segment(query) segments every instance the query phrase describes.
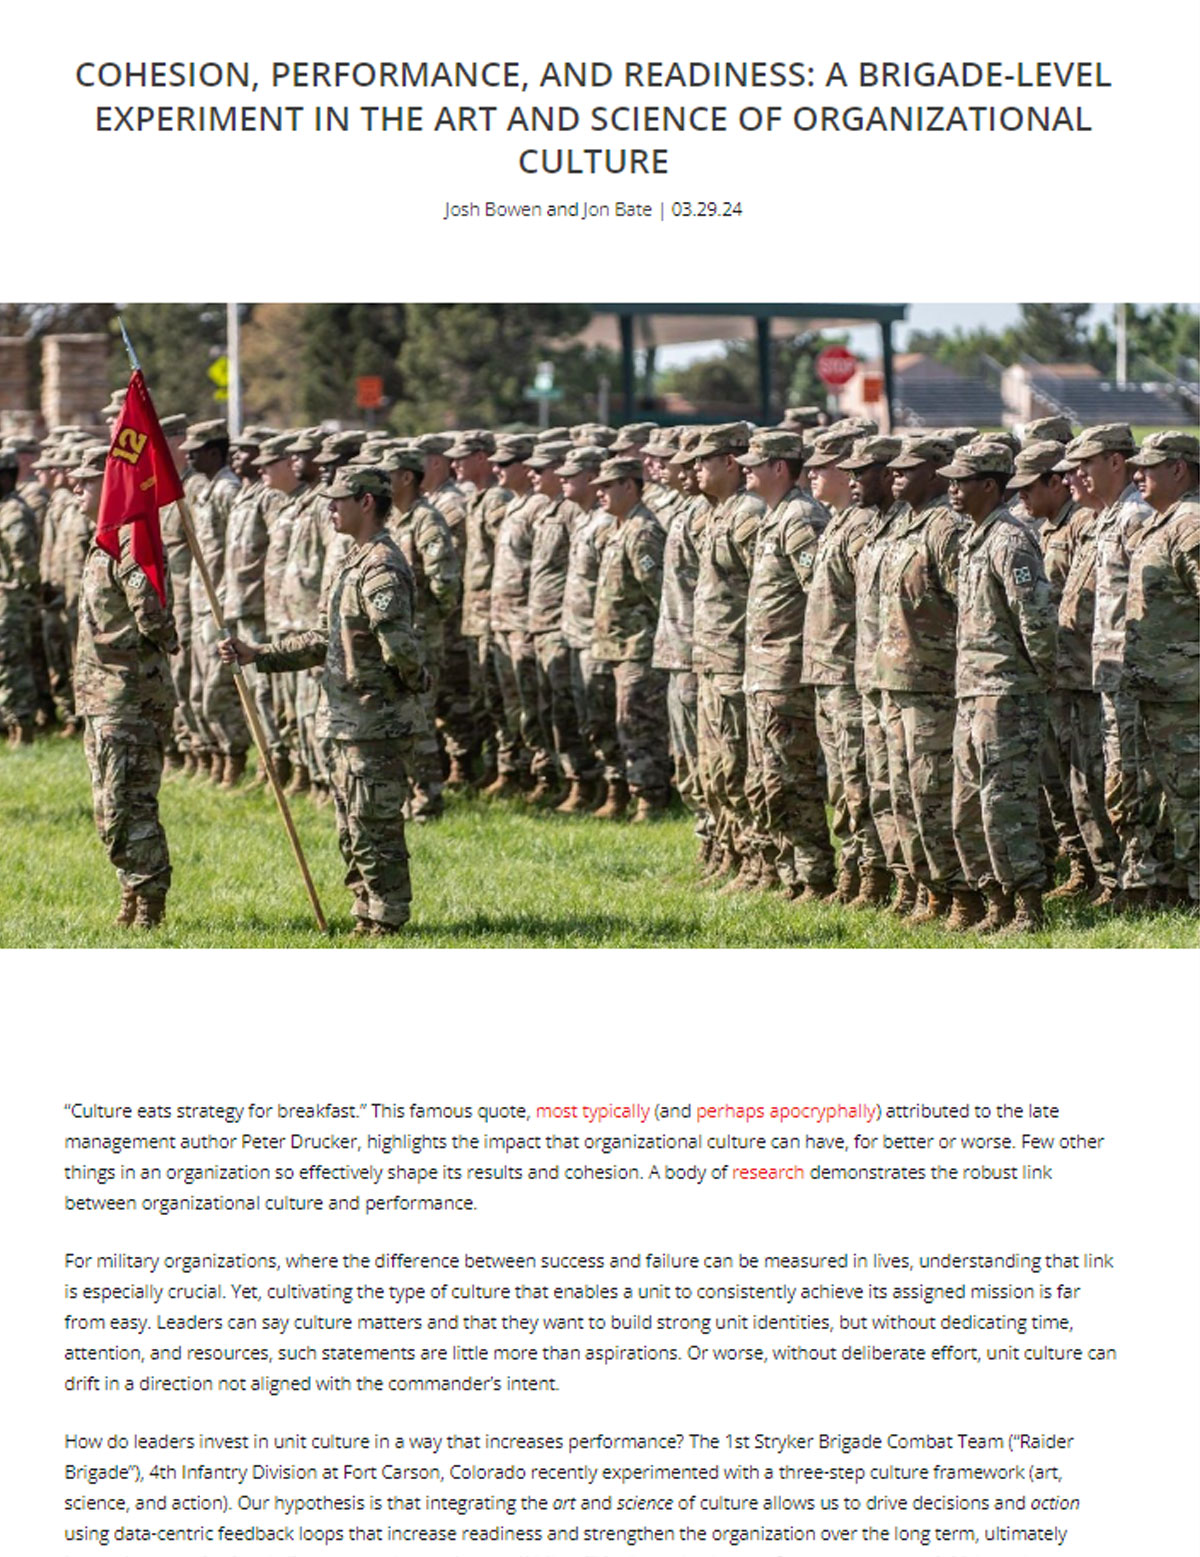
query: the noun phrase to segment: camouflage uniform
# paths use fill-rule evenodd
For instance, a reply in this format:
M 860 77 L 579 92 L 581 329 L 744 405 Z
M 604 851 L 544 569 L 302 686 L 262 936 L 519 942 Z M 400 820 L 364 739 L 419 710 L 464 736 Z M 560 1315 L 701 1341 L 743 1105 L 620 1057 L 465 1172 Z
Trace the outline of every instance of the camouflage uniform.
M 40 592 L 38 532 L 34 515 L 16 490 L 0 500 L 0 725 L 31 734 L 39 706 L 31 648 L 31 635 L 38 618 Z M 17 455 L 9 456 L 11 469 L 17 469 Z
M 281 594 L 282 612 L 292 633 L 314 630 L 320 621 L 326 552 L 332 531 L 328 516 L 329 490 L 320 484 L 306 484 L 296 490 L 289 502 L 290 525 L 288 539 L 288 553 Z M 328 778 L 324 753 L 315 727 L 322 672 L 319 659 L 305 668 L 287 666 L 280 669 L 297 669 L 294 690 L 296 749 L 292 759 L 305 767 L 315 780 Z
M 256 644 L 267 640 L 265 571 L 272 524 L 284 504 L 283 494 L 266 486 L 259 477 L 244 484 L 231 505 L 226 536 L 223 609 L 227 627 L 244 642 Z M 275 714 L 271 680 L 266 674 L 248 666 L 244 673 L 272 756 L 282 755 L 282 743 Z
M 567 780 L 578 781 L 594 776 L 594 762 L 585 740 L 573 688 L 571 652 L 563 627 L 563 608 L 572 537 L 575 527 L 587 519 L 577 504 L 561 496 L 547 499 L 535 522 L 529 585 L 529 630 L 535 645 L 542 700 L 559 768 Z
M 505 745 L 501 694 L 492 649 L 490 618 L 490 595 L 494 563 L 495 540 L 506 507 L 513 497 L 506 488 L 491 486 L 475 492 L 467 501 L 465 561 L 463 575 L 462 625 L 468 651 L 468 666 L 472 680 L 472 704 L 486 758 L 493 757 L 500 763 L 500 754 Z M 517 771 L 514 753 L 507 753 L 500 771 L 512 773 Z
M 963 885 L 961 866 L 953 836 L 952 805 L 954 767 L 956 595 L 960 548 L 965 527 L 940 494 L 916 507 L 902 502 L 889 529 L 889 545 L 880 563 L 878 639 L 873 679 L 883 692 L 890 773 L 894 773 L 893 792 L 907 798 L 894 812 L 898 838 L 912 879 L 943 894 Z M 919 463 L 935 445 L 914 438 L 897 459 Z
M 435 706 L 444 656 L 444 625 L 461 601 L 461 574 L 458 556 L 448 525 L 439 510 L 421 495 L 403 514 L 393 508 L 386 524 L 409 566 L 414 582 L 414 624 L 430 684 L 421 697 L 425 728 L 415 740 L 410 754 L 412 787 L 411 818 L 428 819 L 441 815 L 444 774 L 436 735 Z
M 529 627 L 529 580 L 532 561 L 534 526 L 545 500 L 531 491 L 515 498 L 505 506 L 496 535 L 490 595 L 490 622 L 493 660 L 502 700 L 503 726 L 499 752 L 499 771 L 539 780 L 554 775 L 553 746 L 544 722 L 539 693 L 537 659 Z
M 852 505 L 833 516 L 820 537 L 806 610 L 801 681 L 815 688 L 817 731 L 825 759 L 833 832 L 839 846 L 839 864 L 845 870 L 864 872 L 884 866 L 884 855 L 870 809 L 862 715 L 862 699 L 855 686 L 855 624 L 856 560 L 868 534 L 870 515 Z
M 426 682 L 414 622 L 414 589 L 411 573 L 395 540 L 385 531 L 349 553 L 332 584 L 328 601 L 315 628 L 290 633 L 260 650 L 259 665 L 274 673 L 324 665 L 315 737 L 328 746 L 339 846 L 347 866 L 345 881 L 354 896 L 354 914 L 359 921 L 395 929 L 411 917 L 411 887 L 404 824 L 407 783 L 406 754 L 425 723 L 419 699 Z M 342 474 L 325 493 L 343 494 Z
M 192 706 L 195 713 L 199 693 L 198 724 L 203 737 L 225 756 L 244 756 L 249 747 L 250 737 L 231 668 L 224 665 L 215 651 L 219 636 L 198 567 L 193 567 L 190 582 L 192 646 Z M 230 511 L 242 484 L 230 468 L 224 467 L 196 492 L 191 508 L 196 539 L 218 600 L 224 610 L 225 541 Z
M 714 842 L 744 858 L 751 849 L 753 832 L 751 815 L 745 792 L 747 741 L 744 681 L 746 609 L 756 536 L 766 505 L 741 488 L 711 508 L 699 545 L 699 566 L 693 604 L 693 667 L 698 676 L 697 735 L 700 782 L 705 804 L 714 822 Z M 691 451 L 694 459 L 706 458 L 709 452 L 741 452 L 747 441 L 733 442 L 717 427 Z
M 159 818 L 157 799 L 175 695 L 167 658 L 177 647 L 168 573 L 166 604 L 161 603 L 145 574 L 133 559 L 128 529 L 122 531 L 119 561 L 93 544 L 89 551 L 83 573 L 75 670 L 76 712 L 86 720 L 85 751 L 91 775 L 96 828 L 124 892 L 156 906 L 158 918 L 170 885 L 171 869 L 166 837 Z
M 639 501 L 623 519 L 615 520 L 602 549 L 595 600 L 592 654 L 596 660 L 612 664 L 616 695 L 616 727 L 624 768 L 623 776 L 631 793 L 657 807 L 668 803 L 670 783 L 666 705 L 667 673 L 651 664 L 662 586 L 663 530 L 650 510 Z M 601 466 L 597 480 L 622 479 L 627 461 L 616 459 Z
M 479 722 L 473 699 L 470 663 L 472 647 L 462 631 L 461 580 L 465 575 L 468 493 L 454 481 L 447 481 L 434 490 L 423 494 L 445 519 L 457 557 L 460 576 L 459 600 L 443 624 L 444 647 L 442 668 L 436 699 L 437 725 L 447 756 L 468 769 L 480 747 Z
M 67 623 L 63 582 L 57 571 L 56 544 L 61 516 L 72 499 L 67 486 L 56 486 L 49 495 L 43 518 L 39 564 L 42 592 L 41 626 L 51 693 L 59 720 L 67 725 L 74 721 L 72 654 L 73 647 Z
M 1114 502 L 1095 516 L 1095 617 L 1093 635 L 1093 687 L 1100 693 L 1107 808 L 1122 849 L 1121 887 L 1146 888 L 1154 884 L 1157 873 L 1153 856 L 1153 838 L 1161 794 L 1156 781 L 1142 763 L 1137 742 L 1137 699 L 1122 690 L 1124 671 L 1124 629 L 1130 555 L 1153 513 L 1131 482 Z M 1068 446 L 1066 458 L 1087 457 L 1080 452 L 1098 447 L 1090 429 Z M 1125 429 L 1130 452 L 1133 436 Z
M 693 632 L 694 598 L 698 578 L 702 538 L 710 508 L 705 497 L 679 495 L 667 514 L 668 525 L 663 560 L 663 590 L 653 654 L 653 665 L 668 672 L 668 726 L 676 789 L 690 812 L 696 817 L 696 831 L 704 838 L 711 834 L 713 822 L 705 806 L 699 770 L 697 721 L 698 679 L 693 666 Z
M 596 508 L 580 514 L 571 532 L 563 597 L 562 627 L 569 650 L 572 689 L 586 757 L 581 780 L 603 777 L 609 783 L 623 778 L 624 774 L 616 726 L 616 693 L 612 665 L 595 659 L 592 652 L 595 596 L 603 547 L 614 523 L 605 509 Z M 561 467 L 574 475 L 583 472 L 583 465 Z M 598 468 L 598 460 L 590 468 Z
M 974 889 L 995 885 L 1007 889 L 1041 888 L 1045 881 L 1045 863 L 1038 836 L 1038 797 L 1042 733 L 1046 714 L 1045 690 L 1052 678 L 1055 650 L 1055 615 L 1039 551 L 1027 526 L 1000 505 L 973 526 L 962 536 L 958 591 L 957 653 L 955 685 L 958 704 L 954 743 L 953 825 L 956 845 L 968 885 Z M 969 444 L 942 473 L 957 476 L 972 450 L 994 448 L 988 444 Z
M 1124 652 L 1124 691 L 1137 699 L 1141 746 L 1164 793 L 1174 848 L 1169 885 L 1186 889 L 1192 905 L 1200 902 L 1200 646 L 1196 620 L 1200 595 L 1200 495 L 1194 489 L 1143 525 L 1130 561 Z M 1171 449 L 1173 442 L 1182 446 L 1187 435 L 1160 434 L 1144 442 L 1139 458 L 1148 461 L 1150 447 Z M 1195 458 L 1195 439 L 1189 439 L 1191 458 Z
M 827 509 L 795 486 L 760 520 L 747 601 L 745 679 L 748 737 L 748 758 L 745 789 L 755 828 L 755 846 L 764 858 L 774 863 L 783 884 L 825 889 L 831 884 L 835 861 L 825 811 L 813 689 L 800 683 L 805 607 L 820 535 L 828 521 Z M 756 435 L 743 462 L 800 457 L 800 436 L 779 432 Z

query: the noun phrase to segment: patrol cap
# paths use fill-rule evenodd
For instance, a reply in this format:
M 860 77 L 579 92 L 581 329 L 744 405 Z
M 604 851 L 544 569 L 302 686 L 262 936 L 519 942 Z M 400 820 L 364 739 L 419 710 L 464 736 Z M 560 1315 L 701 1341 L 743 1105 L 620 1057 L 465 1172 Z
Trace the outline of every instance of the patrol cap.
M 581 445 L 572 447 L 568 456 L 559 468 L 559 475 L 563 478 L 595 473 L 607 457 L 607 450 L 599 445 Z
M 979 436 L 979 431 L 976 427 L 961 426 L 945 429 L 942 435 L 950 440 L 954 448 L 959 448 L 968 443 L 976 440 Z
M 695 427 L 686 427 L 680 431 L 678 450 L 672 457 L 669 463 L 678 466 L 686 466 L 694 463 L 696 456 L 695 451 L 702 438 L 704 429 Z
M 747 453 L 737 456 L 738 463 L 747 468 L 754 468 L 775 460 L 800 460 L 803 456 L 803 441 L 800 431 L 776 430 L 761 430 L 752 435 Z
M 0 471 L 17 470 L 19 465 L 19 458 L 17 450 L 12 446 L 0 446 Z
M 953 480 L 981 476 L 1003 477 L 1007 479 L 1013 471 L 1013 457 L 1007 445 L 990 439 L 977 439 L 957 449 L 950 464 L 938 470 L 938 474 Z
M 646 447 L 645 453 L 655 458 L 663 460 L 669 459 L 678 449 L 681 429 L 670 427 L 660 427 L 656 432 Z
M 377 497 L 391 496 L 391 484 L 387 472 L 377 467 L 346 464 L 335 473 L 325 490 L 325 495 L 332 499 L 345 498 L 359 498 L 367 494 Z
M 463 459 L 477 453 L 483 453 L 490 456 L 495 450 L 495 437 L 488 429 L 473 429 L 456 432 L 453 436 L 453 442 L 446 452 L 447 459 Z
M 425 457 L 418 447 L 397 441 L 385 447 L 378 446 L 370 451 L 363 450 L 353 462 L 357 465 L 374 466 L 390 474 L 406 470 L 411 471 L 419 476 L 424 475 Z
M 1020 490 L 1035 483 L 1043 474 L 1058 470 L 1066 447 L 1062 441 L 1045 439 L 1025 444 L 1016 456 L 1014 472 L 1007 484 L 1009 490 Z
M 181 446 L 183 452 L 194 452 L 214 443 L 228 443 L 228 428 L 225 419 L 213 419 L 190 424 L 187 428 L 187 436 Z
M 788 429 L 802 430 L 819 426 L 823 408 L 813 405 L 788 407 L 785 409 L 784 426 Z
M 289 454 L 315 454 L 320 452 L 324 442 L 324 434 L 320 425 L 299 430 L 294 436 L 289 446 Z
M 122 388 L 111 391 L 109 402 L 102 410 L 100 414 L 105 419 L 118 416 L 123 408 L 127 393 L 127 388 Z
M 700 438 L 691 456 L 697 460 L 719 455 L 737 455 L 746 451 L 750 438 L 750 426 L 744 421 L 701 428 Z
M 1085 430 L 1067 445 L 1066 457 L 1076 463 L 1103 453 L 1119 453 L 1127 456 L 1134 453 L 1136 447 L 1130 426 L 1126 424 L 1101 424 Z
M 657 424 L 650 422 L 637 422 L 624 425 L 617 430 L 616 436 L 610 446 L 615 454 L 644 448 L 658 429 Z
M 815 439 L 814 448 L 807 461 L 809 468 L 818 468 L 839 465 L 842 459 L 850 455 L 858 435 L 852 430 L 839 431 L 831 427 Z
M 534 443 L 530 436 L 518 434 L 508 434 L 497 438 L 492 459 L 494 464 L 504 465 L 526 461 L 533 451 Z
M 50 429 L 49 437 L 57 440 L 77 439 L 87 437 L 87 429 L 77 424 L 60 424 Z
M 230 440 L 230 447 L 239 449 L 260 448 L 267 439 L 275 435 L 278 430 L 261 424 L 252 424 L 245 427 L 239 436 Z
M 108 452 L 106 445 L 99 443 L 92 443 L 77 451 L 79 463 L 68 471 L 69 480 L 77 481 L 103 478 Z
M 42 449 L 38 460 L 31 466 L 35 470 L 43 470 L 60 469 L 69 463 L 64 453 L 57 447 L 53 445 L 48 445 Z
M 334 465 L 344 463 L 360 451 L 365 440 L 365 431 L 361 429 L 339 431 L 330 435 L 324 440 L 320 451 L 314 458 L 314 463 L 320 465 Z
M 592 486 L 598 487 L 629 479 L 641 480 L 644 475 L 640 459 L 629 457 L 614 457 L 607 459 L 601 464 L 595 477 L 591 482 Z
M 455 441 L 454 435 L 446 433 L 429 432 L 421 435 L 411 440 L 412 446 L 425 455 L 439 455 L 446 456 Z
M 889 463 L 889 468 L 897 470 L 915 468 L 926 463 L 943 464 L 953 456 L 953 446 L 948 438 L 928 433 L 903 436 L 899 453 Z
M 1179 431 L 1162 431 L 1146 437 L 1137 453 L 1127 462 L 1133 467 L 1145 467 L 1182 460 L 1191 465 L 1200 464 L 1200 442 L 1195 435 Z
M 876 464 L 888 464 L 899 453 L 901 445 L 899 438 L 884 436 L 873 436 L 856 439 L 850 454 L 839 461 L 839 467 L 844 470 L 855 470 L 864 469 Z
M 876 435 L 879 431 L 878 422 L 874 419 L 866 417 L 853 416 L 840 419 L 823 431 L 829 432 L 844 433 L 853 433 L 855 437 L 864 437 Z
M 1025 424 L 1023 431 L 1022 444 L 1029 445 L 1038 442 L 1052 441 L 1067 445 L 1074 435 L 1072 424 L 1068 417 L 1061 415 L 1054 415 L 1033 420 Z
M 1000 430 L 981 435 L 985 440 L 1003 445 L 1009 449 L 1014 459 L 1021 446 L 1021 441 L 1014 433 L 1004 430 Z
M 573 446 L 569 440 L 559 440 L 537 445 L 526 462 L 531 470 L 545 470 L 560 465 L 572 451 Z
M 569 442 L 571 437 L 570 428 L 564 427 L 549 427 L 538 432 L 535 437 L 535 444 L 541 444 L 551 442 Z
M 18 454 L 25 454 L 39 452 L 40 446 L 36 439 L 26 436 L 15 436 L 5 440 L 4 446 Z
M 187 418 L 185 413 L 173 413 L 160 419 L 160 426 L 165 436 L 169 438 L 178 436 L 186 432 Z
M 616 429 L 607 424 L 593 423 L 582 423 L 570 428 L 570 434 L 572 441 L 581 446 L 598 446 L 606 449 L 613 444 L 618 435 Z
M 253 465 L 261 469 L 285 459 L 289 458 L 293 436 L 289 433 L 282 433 L 266 439 L 260 447 L 257 457 L 252 461 Z

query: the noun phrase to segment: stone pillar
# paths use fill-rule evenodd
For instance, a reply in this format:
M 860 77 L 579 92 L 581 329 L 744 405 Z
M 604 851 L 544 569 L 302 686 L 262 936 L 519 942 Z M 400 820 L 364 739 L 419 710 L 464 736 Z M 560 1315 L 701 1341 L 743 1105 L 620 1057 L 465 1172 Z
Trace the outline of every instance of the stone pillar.
M 108 403 L 110 391 L 109 371 L 111 343 L 107 334 L 78 334 L 46 335 L 42 347 L 42 413 L 47 426 L 66 425 L 103 426 L 100 410 Z
M 24 337 L 0 337 L 0 436 L 27 435 L 34 430 L 38 414 L 32 405 L 29 368 L 29 341 Z

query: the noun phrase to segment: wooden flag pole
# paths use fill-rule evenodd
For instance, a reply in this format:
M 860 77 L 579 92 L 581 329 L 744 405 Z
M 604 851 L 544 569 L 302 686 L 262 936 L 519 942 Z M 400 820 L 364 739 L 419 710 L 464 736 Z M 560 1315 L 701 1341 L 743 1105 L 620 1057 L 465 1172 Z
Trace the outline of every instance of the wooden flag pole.
M 279 782 L 254 700 L 245 681 L 242 665 L 235 662 L 232 669 L 241 704 L 274 795 L 320 931 L 328 934 L 328 925 L 284 794 Z M 229 636 L 211 576 L 197 539 L 187 499 L 182 496 L 178 501 L 186 541 L 198 569 L 216 626 L 223 637 Z

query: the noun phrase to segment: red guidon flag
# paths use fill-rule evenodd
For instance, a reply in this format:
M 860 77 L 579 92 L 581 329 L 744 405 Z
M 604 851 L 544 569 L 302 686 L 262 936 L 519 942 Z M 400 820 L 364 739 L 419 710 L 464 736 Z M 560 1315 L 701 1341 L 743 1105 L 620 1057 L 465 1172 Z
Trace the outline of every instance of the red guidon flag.
M 183 489 L 141 371 L 133 371 L 122 411 L 115 426 L 106 464 L 95 539 L 97 545 L 115 558 L 120 558 L 120 528 L 130 525 L 132 554 L 165 606 L 165 564 L 159 520 L 160 508 L 183 497 Z

